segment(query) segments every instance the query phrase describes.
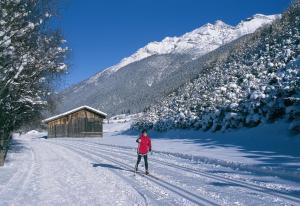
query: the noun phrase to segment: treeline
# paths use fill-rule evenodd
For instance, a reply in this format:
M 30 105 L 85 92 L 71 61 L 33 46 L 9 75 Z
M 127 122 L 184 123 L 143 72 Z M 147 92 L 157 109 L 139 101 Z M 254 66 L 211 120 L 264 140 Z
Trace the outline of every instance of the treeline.
M 147 128 L 163 131 L 174 128 L 193 128 L 212 131 L 225 130 L 231 128 L 252 127 L 265 122 L 272 122 L 278 119 L 283 118 L 291 122 L 290 129 L 295 132 L 300 132 L 300 71 L 299 67 L 300 43 L 300 0 L 295 0 L 281 18 L 273 23 L 260 29 L 254 33 L 242 38 L 235 43 L 229 54 L 227 53 L 223 60 L 212 62 L 204 67 L 197 78 L 185 84 L 167 97 L 160 103 L 148 108 L 143 117 L 139 119 L 132 125 L 134 129 Z M 220 59 L 224 58 L 221 54 Z
M 58 29 L 54 29 L 50 27 L 52 17 L 56 15 L 57 10 L 54 5 L 58 2 L 47 0 L 1 0 L 0 3 L 0 165 L 3 164 L 3 160 L 7 150 L 11 132 L 18 129 L 29 122 L 38 121 L 41 117 L 41 112 L 50 106 L 51 94 L 53 90 L 53 82 L 61 75 L 65 73 L 67 67 L 64 63 L 68 48 L 64 46 L 64 41 Z

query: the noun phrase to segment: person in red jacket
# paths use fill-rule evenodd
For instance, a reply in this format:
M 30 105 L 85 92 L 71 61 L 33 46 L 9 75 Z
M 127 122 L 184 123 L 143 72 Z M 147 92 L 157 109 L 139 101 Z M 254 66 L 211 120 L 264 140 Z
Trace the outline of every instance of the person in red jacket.
M 142 133 L 138 139 L 136 141 L 138 144 L 137 152 L 138 156 L 137 158 L 137 162 L 135 166 L 135 172 L 137 172 L 139 163 L 140 163 L 142 156 L 144 157 L 145 168 L 147 176 L 149 174 L 148 167 L 148 160 L 147 156 L 148 152 L 151 152 L 151 140 L 147 133 L 147 130 L 144 129 L 142 132 Z

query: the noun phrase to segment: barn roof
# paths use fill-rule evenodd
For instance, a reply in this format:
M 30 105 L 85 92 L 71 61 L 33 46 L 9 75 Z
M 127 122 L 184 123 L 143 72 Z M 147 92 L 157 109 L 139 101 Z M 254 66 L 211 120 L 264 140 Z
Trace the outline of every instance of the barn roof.
M 81 110 L 85 109 L 97 114 L 98 114 L 105 117 L 107 116 L 107 114 L 99 110 L 98 110 L 86 105 L 84 105 L 68 111 L 64 113 L 58 115 L 45 119 L 41 122 L 46 123 L 47 123 L 51 121 L 55 120 L 68 115 Z

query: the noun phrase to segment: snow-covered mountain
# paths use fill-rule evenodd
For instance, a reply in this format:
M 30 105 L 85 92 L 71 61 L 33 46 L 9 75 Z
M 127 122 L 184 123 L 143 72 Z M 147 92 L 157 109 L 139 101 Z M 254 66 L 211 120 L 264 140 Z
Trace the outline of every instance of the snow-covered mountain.
M 198 28 L 179 37 L 167 37 L 159 42 L 152 42 L 140 49 L 130 56 L 123 59 L 119 63 L 100 72 L 86 80 L 79 83 L 65 90 L 60 94 L 61 102 L 58 106 L 58 111 L 61 112 L 67 109 L 86 104 L 103 110 L 111 114 L 117 114 L 123 112 L 139 112 L 154 102 L 159 100 L 182 84 L 196 77 L 201 71 L 201 66 L 213 60 L 215 55 L 205 55 L 245 35 L 253 32 L 264 25 L 269 24 L 281 16 L 279 15 L 268 15 L 257 14 L 252 17 L 240 22 L 238 25 L 234 26 L 229 25 L 219 20 L 212 24 L 208 23 Z M 221 55 L 226 54 L 223 50 Z
M 100 76 L 104 74 L 110 74 L 117 71 L 127 65 L 131 63 L 139 61 L 146 58 L 154 55 L 171 54 L 184 54 L 188 53 L 196 57 L 203 55 L 246 34 L 253 33 L 257 29 L 263 25 L 268 24 L 272 22 L 276 19 L 280 17 L 280 15 L 269 15 L 257 14 L 252 17 L 240 22 L 238 25 L 234 26 L 229 25 L 218 19 L 214 24 L 208 23 L 196 29 L 181 36 L 177 37 L 165 37 L 161 42 L 156 41 L 148 43 L 145 47 L 138 49 L 135 53 L 130 56 L 123 59 L 116 65 L 112 66 L 92 77 L 88 81 L 89 83 L 93 82 Z
M 291 123 L 289 128 L 292 133 L 300 133 L 300 72 L 299 67 L 300 63 L 300 3 L 295 2 L 282 16 L 280 20 L 276 21 L 269 26 L 261 29 L 252 34 L 246 36 L 232 46 L 232 48 L 224 61 L 215 61 L 203 67 L 201 75 L 182 85 L 160 101 L 159 103 L 150 107 L 134 125 L 137 128 L 149 128 L 161 131 L 176 128 L 195 128 L 197 129 L 214 131 L 233 129 L 245 127 L 254 127 L 260 124 L 267 123 L 273 123 L 281 118 Z

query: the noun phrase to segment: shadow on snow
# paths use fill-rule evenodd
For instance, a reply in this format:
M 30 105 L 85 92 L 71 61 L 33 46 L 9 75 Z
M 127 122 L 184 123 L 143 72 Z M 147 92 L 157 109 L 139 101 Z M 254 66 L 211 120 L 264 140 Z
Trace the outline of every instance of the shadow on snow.
M 263 168 L 271 168 L 275 172 L 284 174 L 285 172 L 290 173 L 300 181 L 300 135 L 292 135 L 288 133 L 287 124 L 283 122 L 278 122 L 280 123 L 262 125 L 255 128 L 247 128 L 224 132 L 205 132 L 194 130 L 187 130 L 181 129 L 164 132 L 148 131 L 153 140 L 157 139 L 172 140 L 182 140 L 184 144 L 200 145 L 199 149 L 203 148 L 208 149 L 212 149 L 229 148 L 243 153 L 243 157 L 257 160 L 259 162 L 254 165 Z M 131 130 L 121 131 L 115 135 L 122 135 L 137 136 L 139 132 L 129 129 Z

